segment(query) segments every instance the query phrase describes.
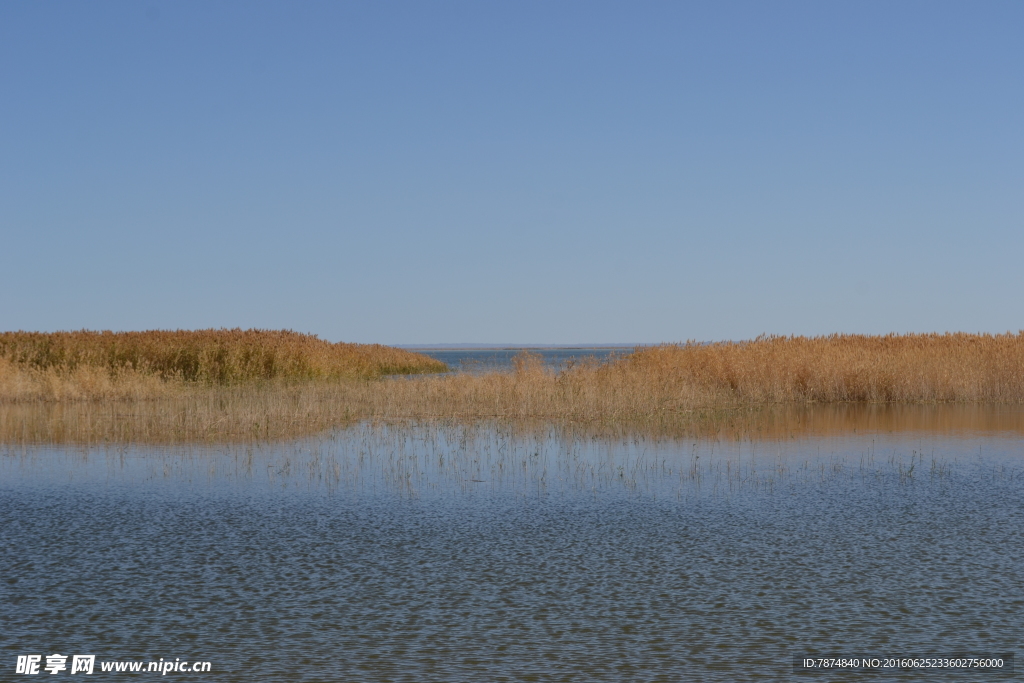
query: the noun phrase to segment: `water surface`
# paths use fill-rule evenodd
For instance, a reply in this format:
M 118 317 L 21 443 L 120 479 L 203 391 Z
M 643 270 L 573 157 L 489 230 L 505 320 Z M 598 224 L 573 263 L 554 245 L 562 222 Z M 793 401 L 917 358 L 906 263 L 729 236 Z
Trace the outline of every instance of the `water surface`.
M 538 357 L 545 366 L 556 371 L 565 369 L 574 363 L 590 361 L 605 362 L 612 358 L 630 354 L 634 347 L 619 347 L 554 347 L 548 348 L 536 347 L 476 348 L 441 348 L 407 349 L 432 357 L 445 363 L 455 372 L 480 372 L 510 370 L 514 367 L 513 359 L 522 354 L 528 354 Z
M 184 679 L 227 681 L 587 681 L 792 680 L 793 654 L 1013 653 L 1024 635 L 1024 460 L 1014 416 L 952 418 L 923 410 L 853 420 L 845 431 L 835 413 L 804 417 L 801 431 L 767 430 L 762 438 L 706 439 L 597 438 L 560 429 L 519 425 L 367 425 L 289 444 L 211 448 L 57 447 L 8 448 L 0 458 L 0 638 L 5 680 L 13 677 L 17 654 L 96 654 L 98 660 L 210 660 L 211 674 L 167 674 Z M 884 676 L 904 680 L 990 680 L 1000 676 L 942 672 Z M 808 676 L 817 680 L 863 680 L 872 674 Z

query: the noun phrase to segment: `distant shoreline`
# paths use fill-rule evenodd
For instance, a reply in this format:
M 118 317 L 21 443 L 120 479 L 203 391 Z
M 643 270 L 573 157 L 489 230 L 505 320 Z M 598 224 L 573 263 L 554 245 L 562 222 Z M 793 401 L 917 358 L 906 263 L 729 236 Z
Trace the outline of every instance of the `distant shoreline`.
M 595 344 L 468 344 L 427 344 L 405 345 L 395 345 L 393 347 L 411 351 L 422 350 L 504 350 L 535 349 L 539 350 L 552 349 L 564 349 L 568 350 L 581 349 L 631 349 L 641 347 L 658 346 L 658 343 L 617 343 Z

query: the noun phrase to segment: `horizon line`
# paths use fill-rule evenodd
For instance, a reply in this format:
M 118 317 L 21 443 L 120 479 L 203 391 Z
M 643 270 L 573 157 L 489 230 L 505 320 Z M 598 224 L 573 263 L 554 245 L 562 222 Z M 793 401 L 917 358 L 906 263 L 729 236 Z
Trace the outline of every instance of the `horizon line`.
M 397 344 L 393 347 L 411 350 L 436 350 L 449 349 L 453 350 L 466 349 L 492 349 L 496 350 L 529 348 L 538 349 L 587 349 L 610 348 L 634 348 L 640 346 L 657 345 L 652 343 L 596 343 L 554 344 L 532 343 L 527 344 L 499 343 L 448 343 L 446 344 Z

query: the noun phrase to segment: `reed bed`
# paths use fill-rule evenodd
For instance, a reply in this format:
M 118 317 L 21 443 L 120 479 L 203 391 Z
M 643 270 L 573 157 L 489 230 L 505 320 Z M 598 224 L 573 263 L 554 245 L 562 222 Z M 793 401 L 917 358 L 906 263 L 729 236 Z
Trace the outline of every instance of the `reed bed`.
M 0 332 L 0 400 L 57 400 L 159 397 L 178 395 L 187 385 L 224 385 L 272 380 L 297 381 L 373 378 L 389 375 L 447 371 L 445 364 L 423 355 L 380 345 L 330 343 L 315 336 L 290 331 L 213 329 L 193 331 L 97 332 L 89 331 L 47 333 L 25 332 Z
M 743 343 L 669 345 L 642 350 L 631 357 L 632 372 L 659 380 L 662 392 L 669 395 L 677 388 L 691 388 L 741 403 L 848 402 L 1024 402 L 1024 333 L 995 335 L 967 334 L 921 334 L 877 336 L 835 335 L 820 337 L 766 337 Z
M 1019 403 L 1024 401 L 1024 333 L 1001 335 L 892 335 L 881 337 L 838 335 L 823 337 L 770 337 L 739 343 L 665 345 L 640 349 L 607 364 L 583 363 L 558 373 L 545 369 L 537 356 L 520 355 L 514 372 L 477 375 L 451 375 L 393 382 L 362 392 L 356 402 L 360 413 L 376 417 L 452 417 L 545 418 L 578 421 L 658 421 L 682 415 L 778 405 L 850 403 Z
M 23 389 L 25 373 L 44 372 L 19 359 L 0 366 L 0 440 L 5 442 L 180 441 L 219 441 L 290 438 L 361 420 L 481 420 L 554 422 L 596 432 L 637 432 L 680 435 L 738 424 L 754 430 L 780 408 L 825 405 L 1024 403 L 1024 333 L 999 335 L 946 334 L 869 336 L 769 337 L 738 343 L 665 345 L 638 349 L 609 363 L 584 362 L 557 373 L 544 367 L 539 357 L 523 354 L 512 372 L 383 378 L 380 371 L 322 374 L 300 381 L 279 376 L 247 381 L 212 381 L 222 376 L 209 371 L 200 382 L 123 363 L 102 374 L 84 362 L 64 372 L 74 391 Z

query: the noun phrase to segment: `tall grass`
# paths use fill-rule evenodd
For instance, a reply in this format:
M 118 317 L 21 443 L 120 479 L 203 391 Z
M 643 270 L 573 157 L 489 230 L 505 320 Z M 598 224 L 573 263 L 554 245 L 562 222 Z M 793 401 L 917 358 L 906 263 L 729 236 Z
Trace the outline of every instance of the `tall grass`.
M 168 441 L 282 438 L 329 428 L 353 420 L 536 420 L 603 430 L 676 434 L 738 420 L 756 430 L 749 416 L 774 414 L 765 409 L 821 405 L 1024 403 L 1024 333 L 999 335 L 919 335 L 796 337 L 770 337 L 739 343 L 666 345 L 639 349 L 609 363 L 584 362 L 558 373 L 544 367 L 539 358 L 523 354 L 512 372 L 383 378 L 381 371 L 264 376 L 259 382 L 188 382 L 177 375 L 147 374 L 127 364 L 98 366 L 80 363 L 63 378 L 74 390 L 41 392 L 31 384 L 31 364 L 23 360 L 0 362 L 0 367 L 0 436 L 3 441 L 131 440 Z M 32 408 L 30 398 L 50 398 L 45 409 Z M 74 398 L 121 399 L 74 402 Z M 298 382 L 286 379 L 297 375 L 313 381 Z M 223 376 L 209 371 L 203 378 Z M 221 367 L 211 360 L 205 367 Z
M 692 412 L 770 405 L 819 403 L 1024 402 L 1024 333 L 1001 335 L 892 335 L 881 337 L 838 335 L 823 337 L 770 337 L 739 343 L 665 345 L 640 349 L 609 364 L 583 363 L 559 374 L 545 369 L 538 359 L 522 355 L 514 372 L 477 375 L 450 375 L 389 384 L 365 394 L 367 414 L 448 417 L 552 418 L 582 421 L 609 420 L 650 421 Z
M 386 346 L 330 343 L 315 336 L 288 331 L 223 329 L 190 331 L 102 332 L 85 331 L 48 333 L 20 332 L 0 333 L 0 395 L 4 398 L 42 398 L 129 397 L 177 393 L 182 383 L 221 384 L 249 383 L 262 380 L 286 380 L 297 381 L 362 378 L 444 371 L 447 366 L 426 356 Z
M 629 371 L 650 379 L 665 396 L 684 388 L 742 403 L 845 402 L 875 402 L 1024 401 L 1024 332 L 1015 334 L 990 335 L 970 334 L 919 334 L 878 336 L 836 335 L 821 337 L 767 337 L 740 343 L 668 345 L 641 350 L 629 359 Z

